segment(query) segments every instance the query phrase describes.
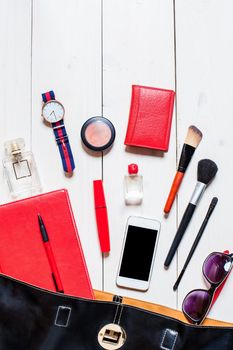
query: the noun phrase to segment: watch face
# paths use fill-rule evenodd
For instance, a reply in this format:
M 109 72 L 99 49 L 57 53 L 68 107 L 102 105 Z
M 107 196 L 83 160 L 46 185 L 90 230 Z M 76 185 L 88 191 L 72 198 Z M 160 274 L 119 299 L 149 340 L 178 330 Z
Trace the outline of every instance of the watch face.
M 53 123 L 59 121 L 64 118 L 64 115 L 65 111 L 63 105 L 59 102 L 55 100 L 52 100 L 45 103 L 42 109 L 42 115 L 48 122 Z

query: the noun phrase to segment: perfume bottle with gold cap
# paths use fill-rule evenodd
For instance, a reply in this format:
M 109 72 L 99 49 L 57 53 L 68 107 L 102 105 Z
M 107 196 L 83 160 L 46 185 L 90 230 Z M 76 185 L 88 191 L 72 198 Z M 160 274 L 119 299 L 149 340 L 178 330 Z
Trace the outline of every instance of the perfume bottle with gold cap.
M 24 139 L 20 138 L 8 141 L 4 143 L 5 148 L 6 156 L 3 162 L 4 169 L 8 184 L 11 194 L 14 198 L 19 198 L 31 196 L 41 192 L 41 186 L 39 177 L 36 165 L 33 154 L 29 151 L 25 151 L 25 144 Z

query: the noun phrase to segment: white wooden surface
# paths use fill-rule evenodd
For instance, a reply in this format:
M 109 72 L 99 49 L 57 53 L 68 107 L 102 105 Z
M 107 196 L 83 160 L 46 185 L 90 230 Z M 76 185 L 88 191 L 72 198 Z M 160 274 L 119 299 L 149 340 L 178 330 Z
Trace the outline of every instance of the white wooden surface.
M 87 263 L 94 288 L 103 289 L 122 295 L 127 295 L 180 309 L 184 295 L 191 289 L 205 286 L 201 270 L 203 260 L 212 251 L 233 250 L 231 207 L 233 164 L 231 157 L 233 143 L 232 128 L 233 73 L 232 69 L 233 55 L 232 45 L 233 33 L 232 15 L 233 5 L 232 0 L 142 0 L 0 0 L 0 129 L 1 155 L 3 155 L 3 142 L 14 137 L 24 137 L 28 147 L 32 149 L 35 155 L 44 191 L 66 187 L 69 191 Z M 169 153 L 163 155 L 158 152 L 139 150 L 130 151 L 123 146 L 128 117 L 132 83 L 172 89 L 177 90 L 177 108 L 174 113 Z M 140 215 L 161 220 L 162 226 L 151 286 L 147 293 L 128 291 L 116 287 L 115 281 L 126 220 L 129 215 Z M 66 124 L 76 163 L 76 170 L 73 178 L 66 178 L 63 173 L 57 147 L 51 130 L 43 124 L 41 117 L 41 93 L 53 88 L 58 99 L 64 103 L 66 110 Z M 179 222 L 196 182 L 197 161 L 202 158 L 212 158 L 219 166 L 217 177 L 206 192 L 185 235 L 177 255 L 168 271 L 164 270 L 163 263 Z M 203 132 L 204 136 L 186 175 L 176 203 L 167 219 L 163 218 L 163 208 L 176 167 L 176 155 L 180 153 L 187 128 L 191 124 L 196 124 Z M 104 115 L 115 124 L 117 135 L 114 147 L 104 157 L 88 155 L 82 147 L 80 139 L 80 129 L 85 119 L 95 115 Z M 112 251 L 108 257 L 102 258 L 99 250 L 93 204 L 92 181 L 103 177 L 104 181 L 111 234 Z M 141 207 L 125 207 L 123 195 L 123 177 L 127 171 L 127 164 L 137 161 L 144 179 L 144 201 Z M 219 197 L 219 202 L 193 259 L 182 281 L 178 293 L 173 293 L 172 287 L 182 266 L 211 199 L 214 195 Z M 209 316 L 233 322 L 232 290 L 233 280 L 232 275 Z M 0 186 L 0 202 L 10 201 L 7 187 L 1 171 Z

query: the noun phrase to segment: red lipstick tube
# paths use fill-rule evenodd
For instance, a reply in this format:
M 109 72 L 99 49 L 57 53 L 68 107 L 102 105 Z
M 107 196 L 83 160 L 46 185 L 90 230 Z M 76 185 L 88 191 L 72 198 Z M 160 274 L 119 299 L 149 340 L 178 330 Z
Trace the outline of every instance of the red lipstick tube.
M 102 253 L 106 253 L 110 252 L 110 243 L 109 232 L 108 217 L 106 204 L 102 180 L 93 180 L 94 195 L 95 209 L 97 226 L 100 245 L 101 251 Z

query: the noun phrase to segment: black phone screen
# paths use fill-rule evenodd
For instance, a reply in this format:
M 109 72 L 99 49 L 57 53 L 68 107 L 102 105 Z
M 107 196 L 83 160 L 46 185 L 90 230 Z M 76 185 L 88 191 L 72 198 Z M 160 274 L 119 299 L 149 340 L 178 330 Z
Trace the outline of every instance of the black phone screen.
M 129 225 L 128 228 L 123 255 L 119 275 L 123 277 L 141 280 L 144 281 L 148 281 L 149 279 L 151 265 L 153 258 L 154 251 L 158 233 L 158 231 L 156 230 L 135 226 Z

